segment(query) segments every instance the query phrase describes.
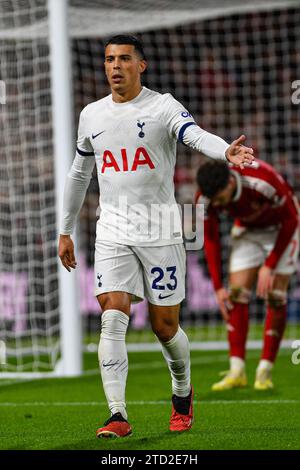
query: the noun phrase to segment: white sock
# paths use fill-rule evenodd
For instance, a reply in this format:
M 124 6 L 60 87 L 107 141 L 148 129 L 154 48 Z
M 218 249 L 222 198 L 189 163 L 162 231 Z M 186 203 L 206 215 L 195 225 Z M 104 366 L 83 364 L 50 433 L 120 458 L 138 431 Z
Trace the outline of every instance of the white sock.
M 120 412 L 125 419 L 127 419 L 126 405 L 125 400 L 125 391 L 128 369 L 128 360 L 125 339 L 129 318 L 126 314 L 118 310 L 107 310 L 102 314 L 101 321 L 101 332 L 98 353 L 99 362 L 103 386 L 106 397 L 111 414 Z
M 261 360 L 260 361 L 258 366 L 258 370 L 267 369 L 269 371 L 271 371 L 273 367 L 273 363 L 272 362 L 268 360 L 263 359 Z
M 189 342 L 187 337 L 183 330 L 179 327 L 177 332 L 173 338 L 167 342 L 161 342 L 163 354 L 170 370 L 172 379 L 172 393 L 180 397 L 187 397 L 190 393 L 191 389 L 190 374 L 190 357 Z
M 244 370 L 245 368 L 245 361 L 239 357 L 232 356 L 231 358 L 230 356 L 230 370 L 238 373 Z

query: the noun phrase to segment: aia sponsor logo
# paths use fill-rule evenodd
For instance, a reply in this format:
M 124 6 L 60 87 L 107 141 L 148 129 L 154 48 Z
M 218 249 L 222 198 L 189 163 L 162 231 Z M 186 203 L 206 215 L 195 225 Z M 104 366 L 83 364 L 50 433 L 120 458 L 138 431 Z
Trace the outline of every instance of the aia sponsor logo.
M 126 148 L 120 149 L 120 155 L 115 155 L 109 150 L 105 150 L 103 154 L 103 161 L 101 169 L 102 175 L 108 169 L 113 169 L 117 172 L 124 171 L 122 172 L 131 171 L 136 171 L 139 167 L 148 166 L 151 170 L 155 169 L 154 164 L 150 156 L 147 151 L 144 147 L 138 147 L 135 152 L 135 153 L 131 167 L 129 167 L 128 157 Z

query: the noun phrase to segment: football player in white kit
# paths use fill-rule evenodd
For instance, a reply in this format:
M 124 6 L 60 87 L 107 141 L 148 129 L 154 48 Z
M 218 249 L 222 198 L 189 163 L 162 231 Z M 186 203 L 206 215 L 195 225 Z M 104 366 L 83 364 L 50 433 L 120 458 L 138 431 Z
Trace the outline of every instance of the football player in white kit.
M 178 140 L 212 158 L 221 158 L 239 166 L 253 162 L 252 149 L 241 145 L 246 136 L 241 136 L 230 145 L 220 138 L 201 129 L 186 109 L 169 94 L 161 94 L 141 86 L 141 75 L 146 69 L 146 60 L 141 42 L 133 36 L 119 35 L 110 39 L 105 46 L 105 71 L 111 90 L 111 94 L 86 106 L 80 114 L 76 156 L 67 178 L 64 195 L 63 218 L 59 243 L 59 255 L 62 263 L 68 271 L 77 267 L 71 235 L 96 162 L 100 192 L 100 217 L 97 223 L 97 232 L 95 248 L 95 294 L 102 309 L 101 330 L 98 354 L 103 386 L 111 415 L 102 427 L 97 430 L 97 437 L 123 437 L 133 432 L 127 420 L 125 393 L 128 365 L 125 337 L 129 319 L 131 302 L 146 297 L 149 303 L 149 315 L 152 328 L 159 340 L 172 377 L 172 411 L 169 430 L 174 431 L 185 431 L 191 428 L 193 417 L 193 390 L 190 380 L 190 359 L 188 338 L 179 325 L 179 307 L 185 295 L 185 256 L 179 211 L 175 201 L 173 177 L 176 159 L 176 144 Z

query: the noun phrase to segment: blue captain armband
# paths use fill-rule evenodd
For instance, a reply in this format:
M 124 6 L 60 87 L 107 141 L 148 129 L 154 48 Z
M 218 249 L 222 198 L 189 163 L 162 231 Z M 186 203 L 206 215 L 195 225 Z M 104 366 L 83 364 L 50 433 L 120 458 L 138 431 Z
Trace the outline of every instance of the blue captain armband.
M 181 128 L 178 135 L 178 141 L 182 143 L 183 143 L 183 139 L 185 131 L 189 126 L 194 125 L 198 125 L 194 122 L 188 122 L 184 124 Z
M 94 152 L 88 152 L 80 150 L 77 146 L 76 150 L 79 155 L 84 156 L 94 156 Z

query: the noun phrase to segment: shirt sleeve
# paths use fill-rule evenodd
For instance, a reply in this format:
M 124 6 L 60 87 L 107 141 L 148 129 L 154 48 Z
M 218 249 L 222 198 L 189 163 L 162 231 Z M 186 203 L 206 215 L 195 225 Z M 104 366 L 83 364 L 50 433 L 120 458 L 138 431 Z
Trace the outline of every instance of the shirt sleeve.
M 76 154 L 71 168 L 67 176 L 64 190 L 63 205 L 63 209 L 60 233 L 63 235 L 72 234 L 75 225 L 76 219 L 84 200 L 87 188 L 88 188 L 95 163 L 94 152 L 89 140 L 86 135 L 85 124 L 84 111 L 80 114 Z
M 170 134 L 176 137 L 178 141 L 202 153 L 211 158 L 226 160 L 225 152 L 229 146 L 223 139 L 206 131 L 199 126 L 197 124 L 191 114 L 185 109 L 181 103 L 174 99 L 172 95 L 166 94 L 164 97 L 163 111 L 164 119 Z

